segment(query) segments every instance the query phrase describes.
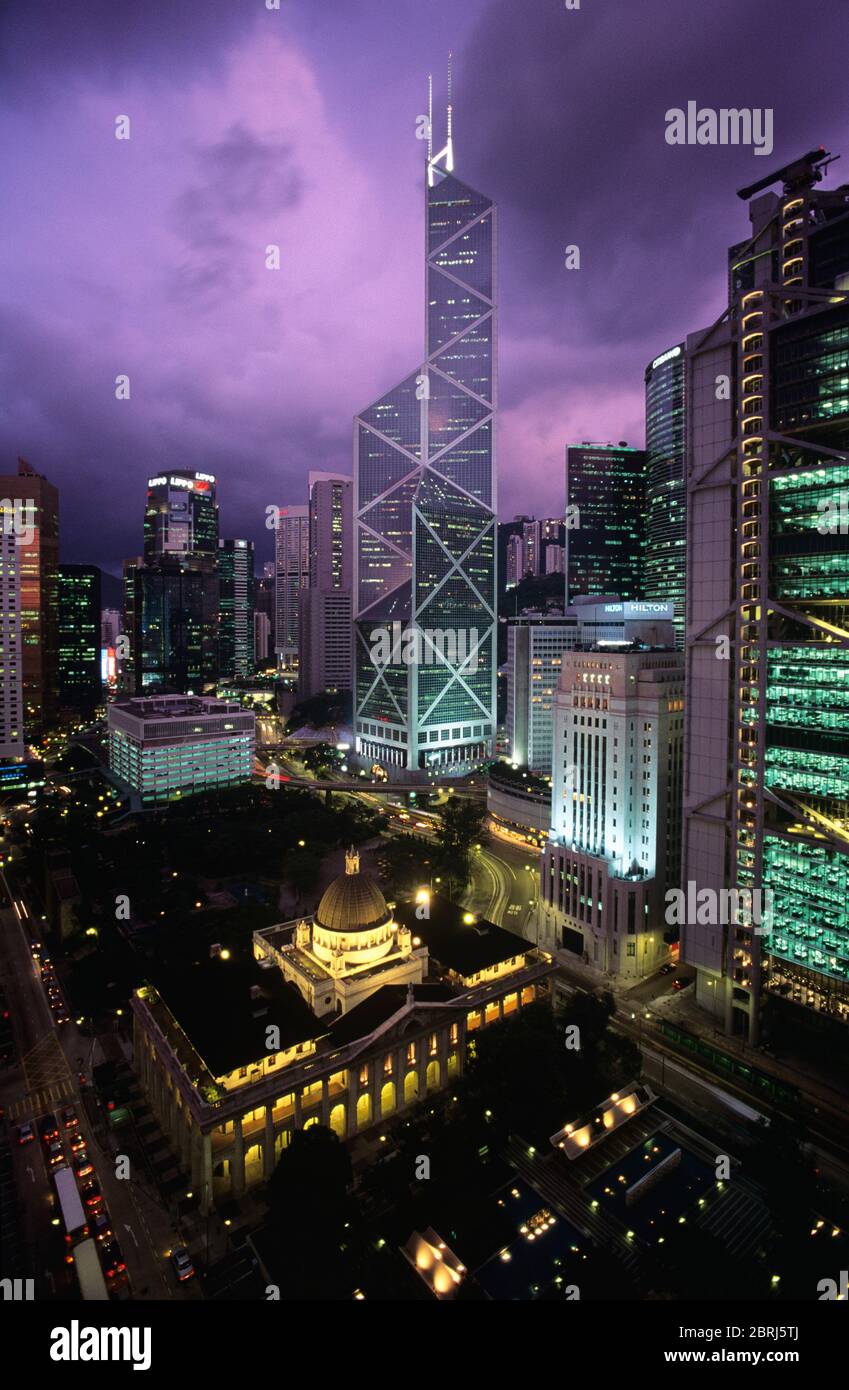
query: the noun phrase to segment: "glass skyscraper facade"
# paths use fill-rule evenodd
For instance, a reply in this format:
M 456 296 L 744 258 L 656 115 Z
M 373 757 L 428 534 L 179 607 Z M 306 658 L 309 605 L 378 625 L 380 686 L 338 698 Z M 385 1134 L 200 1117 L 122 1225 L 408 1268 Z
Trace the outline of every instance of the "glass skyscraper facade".
M 59 682 L 60 700 L 63 706 L 91 714 L 102 698 L 100 635 L 101 621 L 101 576 L 98 567 L 80 565 L 60 565 L 59 570 L 59 609 L 58 632 Z
M 849 746 L 846 735 L 849 694 L 849 250 L 848 187 L 818 191 L 822 153 L 816 151 L 764 181 L 782 188 L 751 203 L 752 236 L 730 249 L 730 312 L 710 329 L 688 339 L 688 399 L 694 402 L 688 500 L 687 687 L 688 756 L 685 784 L 685 876 L 701 887 L 725 887 L 769 894 L 761 918 L 743 908 L 727 926 L 687 924 L 684 957 L 699 968 L 697 998 L 723 1016 L 726 1028 L 757 1040 L 764 1004 L 794 1008 L 797 1020 L 849 1023 Z M 716 400 L 719 379 L 731 383 L 730 398 Z M 726 661 L 717 660 L 719 638 L 728 641 Z
M 245 678 L 254 674 L 254 547 L 251 541 L 243 539 L 220 539 L 218 552 L 220 599 L 219 640 L 219 676 Z
M 426 305 L 424 363 L 355 418 L 356 640 L 355 737 L 360 758 L 390 768 L 462 771 L 490 755 L 495 731 L 496 572 L 494 422 L 496 403 L 496 310 L 495 261 L 496 211 L 491 201 L 453 176 L 450 137 L 444 168 L 439 157 L 428 159 L 426 191 Z M 384 659 L 373 661 L 374 643 L 393 623 L 416 635 L 423 661 L 406 665 L 396 647 Z M 451 633 L 447 643 L 432 634 Z
M 628 446 L 586 443 L 566 447 L 566 529 L 565 533 L 566 603 L 578 596 L 611 594 L 626 600 L 642 598 L 646 532 L 645 452 Z
M 686 488 L 684 462 L 685 437 L 684 344 L 677 344 L 654 359 L 645 372 L 646 408 L 646 523 L 647 529 L 643 587 L 646 600 L 672 601 L 675 611 L 676 645 L 683 647 L 686 568 Z

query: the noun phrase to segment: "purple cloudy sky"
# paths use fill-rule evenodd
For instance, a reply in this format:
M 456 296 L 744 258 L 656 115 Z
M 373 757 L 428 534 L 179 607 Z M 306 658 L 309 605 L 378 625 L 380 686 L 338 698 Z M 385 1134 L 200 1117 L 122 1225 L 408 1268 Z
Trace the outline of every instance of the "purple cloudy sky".
M 351 469 L 351 417 L 421 360 L 423 333 L 422 144 L 414 138 L 431 68 L 442 92 L 446 52 L 455 52 L 455 144 L 458 175 L 494 198 L 501 208 L 501 337 L 500 512 L 558 513 L 562 506 L 563 445 L 583 438 L 643 441 L 643 372 L 648 359 L 717 315 L 723 305 L 725 248 L 745 234 L 747 215 L 734 190 L 816 144 L 849 155 L 845 58 L 849 27 L 845 0 L 820 0 L 808 11 L 795 0 L 584 0 L 576 12 L 559 0 L 281 0 L 281 11 L 267 11 L 264 0 L 5 0 L 0 21 L 0 104 L 3 128 L 0 365 L 2 472 L 21 454 L 61 486 L 63 559 L 117 568 L 139 549 L 146 476 L 167 467 L 192 466 L 218 475 L 223 534 L 252 536 L 267 556 L 266 505 L 304 502 L 307 469 Z M 776 148 L 768 158 L 740 148 L 670 147 L 664 141 L 664 112 L 691 99 L 711 107 L 774 107 Z M 581 247 L 582 270 L 565 271 L 563 249 L 570 242 Z M 124 371 L 131 377 L 131 401 L 114 400 L 114 377 Z M 282 270 L 264 269 L 266 244 L 281 245 Z M 114 119 L 131 118 L 131 141 L 114 140 Z

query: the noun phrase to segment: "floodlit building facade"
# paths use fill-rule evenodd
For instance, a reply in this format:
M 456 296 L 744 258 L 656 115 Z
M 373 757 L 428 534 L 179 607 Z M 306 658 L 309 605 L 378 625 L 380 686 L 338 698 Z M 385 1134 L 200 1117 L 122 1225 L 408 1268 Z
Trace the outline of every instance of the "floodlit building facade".
M 667 887 L 678 886 L 680 870 L 680 812 L 683 747 L 683 657 L 673 649 L 673 625 L 669 622 L 666 649 L 601 644 L 566 653 L 555 703 L 551 835 L 541 863 L 541 924 L 543 935 L 605 973 L 635 980 L 651 973 L 670 956 L 665 908 Z
M 440 897 L 393 907 L 351 853 L 344 873 L 327 888 L 313 918 L 287 923 L 254 933 L 252 958 L 220 952 L 183 974 L 162 970 L 133 998 L 135 1066 L 146 1094 L 203 1209 L 268 1179 L 296 1130 L 323 1123 L 345 1140 L 385 1125 L 462 1074 L 475 1033 L 538 1000 L 550 1002 L 552 957 L 500 927 L 478 920 Z
M 356 537 L 355 588 L 355 745 L 361 761 L 385 765 L 388 775 L 469 770 L 492 753 L 496 716 L 496 497 L 494 439 L 496 399 L 496 212 L 492 201 L 455 177 L 449 97 L 447 144 L 436 156 L 429 146 L 426 168 L 426 277 L 425 360 L 410 375 L 356 417 L 354 446 Z M 419 664 L 373 658 L 375 636 L 394 620 L 419 633 L 451 631 L 463 656 Z
M 764 1005 L 817 1028 L 849 1022 L 849 744 L 846 737 L 849 676 L 849 463 L 849 186 L 818 189 L 830 156 L 820 149 L 765 177 L 738 195 L 749 200 L 750 233 L 729 251 L 729 303 L 713 326 L 687 339 L 687 710 L 683 880 L 697 891 L 759 893 L 769 919 L 759 924 L 745 907 L 730 921 L 688 921 L 683 928 L 683 957 L 697 969 L 696 998 L 727 1031 L 757 1042 Z

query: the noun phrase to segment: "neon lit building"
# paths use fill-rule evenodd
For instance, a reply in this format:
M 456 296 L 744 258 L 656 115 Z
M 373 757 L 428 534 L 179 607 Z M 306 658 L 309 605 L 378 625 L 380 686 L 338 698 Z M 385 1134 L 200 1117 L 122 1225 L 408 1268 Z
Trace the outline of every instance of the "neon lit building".
M 107 710 L 109 765 L 114 775 L 135 794 L 135 803 L 141 807 L 162 803 L 200 792 L 250 781 L 253 769 L 255 738 L 255 715 L 242 709 L 238 702 L 178 695 L 159 695 L 112 702 Z
M 682 955 L 697 968 L 697 1001 L 715 1013 L 727 1031 L 757 1041 L 763 1003 L 788 1006 L 799 1021 L 849 1020 L 849 462 L 849 186 L 817 191 L 829 156 L 817 149 L 739 193 L 750 201 L 751 234 L 729 252 L 729 304 L 714 327 L 688 337 L 685 387 L 688 409 L 687 758 L 685 776 L 684 880 L 715 892 L 730 888 L 773 891 L 770 929 L 759 930 L 744 910 L 729 925 L 686 923 Z
M 684 409 L 684 344 L 677 344 L 655 358 L 645 371 L 646 411 L 646 541 L 643 589 L 645 599 L 673 601 L 675 607 L 676 644 L 683 648 L 686 568 L 686 489 L 684 463 Z
M 496 212 L 492 201 L 455 177 L 449 76 L 447 144 L 435 155 L 429 141 L 426 170 L 426 278 L 425 361 L 399 384 L 356 416 L 354 447 L 356 535 L 355 594 L 356 641 L 355 740 L 359 759 L 393 769 L 466 771 L 491 754 L 495 729 L 496 689 L 496 498 L 494 440 L 496 397 Z M 433 649 L 433 661 L 419 666 L 388 659 L 374 663 L 371 652 L 376 634 L 397 620 L 420 635 L 426 647 L 432 645 L 425 633 L 450 631 L 456 636 L 456 661 Z

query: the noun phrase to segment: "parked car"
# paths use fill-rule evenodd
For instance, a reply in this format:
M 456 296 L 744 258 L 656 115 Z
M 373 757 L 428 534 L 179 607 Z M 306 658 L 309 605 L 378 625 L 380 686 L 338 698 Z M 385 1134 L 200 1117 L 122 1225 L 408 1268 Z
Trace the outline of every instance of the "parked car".
M 170 1260 L 177 1278 L 181 1282 L 193 1277 L 195 1273 L 194 1267 L 185 1247 L 179 1246 L 171 1250 Z
M 672 988 L 677 991 L 683 990 L 692 983 L 692 978 L 685 976 L 675 976 L 672 982 Z

